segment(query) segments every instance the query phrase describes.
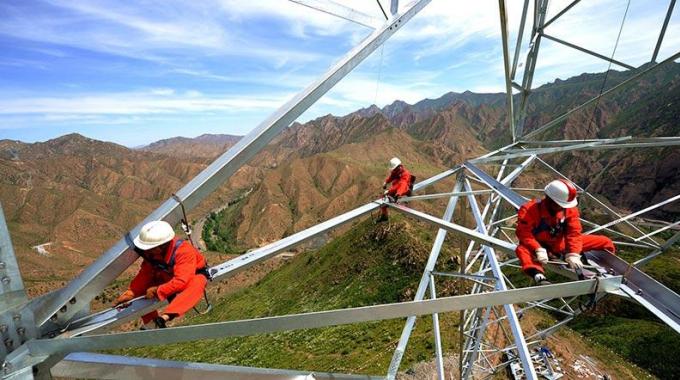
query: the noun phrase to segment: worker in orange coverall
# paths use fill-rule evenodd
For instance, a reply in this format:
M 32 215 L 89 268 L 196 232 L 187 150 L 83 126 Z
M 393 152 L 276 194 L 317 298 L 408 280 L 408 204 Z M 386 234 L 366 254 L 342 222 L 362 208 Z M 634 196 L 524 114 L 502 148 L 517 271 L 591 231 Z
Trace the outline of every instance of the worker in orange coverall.
M 571 182 L 564 180 L 556 180 L 549 183 L 544 189 L 545 195 L 543 199 L 530 201 L 521 206 L 518 212 L 518 218 L 516 232 L 519 242 L 515 251 L 524 273 L 533 278 L 537 285 L 551 284 L 545 277 L 543 265 L 547 263 L 550 257 L 563 257 L 571 269 L 580 269 L 584 266 L 580 256 L 584 252 L 594 250 L 602 250 L 614 254 L 615 247 L 612 241 L 608 237 L 600 235 L 583 235 L 576 198 L 577 190 Z
M 391 171 L 389 175 L 385 180 L 383 184 L 384 194 L 390 202 L 396 202 L 399 197 L 406 196 L 410 196 L 415 178 L 402 164 L 400 158 L 395 157 L 390 160 L 389 166 Z M 383 222 L 388 220 L 388 206 L 383 204 L 380 208 L 381 212 L 380 216 L 377 220 L 377 222 Z M 389 191 L 387 188 L 388 184 L 391 184 Z
M 144 328 L 165 328 L 167 322 L 177 317 L 181 317 L 198 303 L 203 296 L 208 277 L 205 258 L 190 242 L 175 238 L 174 229 L 165 221 L 153 221 L 143 226 L 138 237 L 134 239 L 135 251 L 144 259 L 138 273 L 131 282 L 128 290 L 115 301 L 115 305 L 120 305 L 142 295 L 149 299 L 156 298 L 162 301 L 168 299 L 170 303 L 160 315 L 154 311 L 143 316 Z

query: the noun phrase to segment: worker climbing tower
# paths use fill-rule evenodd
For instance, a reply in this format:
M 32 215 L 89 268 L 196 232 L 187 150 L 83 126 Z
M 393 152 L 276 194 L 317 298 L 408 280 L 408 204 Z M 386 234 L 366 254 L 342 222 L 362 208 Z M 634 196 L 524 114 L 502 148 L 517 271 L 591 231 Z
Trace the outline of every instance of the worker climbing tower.
M 645 234 L 635 223 L 635 217 L 680 199 L 680 194 L 623 217 L 584 188 L 579 196 L 589 199 L 610 217 L 604 224 L 582 219 L 589 233 L 604 231 L 616 237 L 618 244 L 628 244 L 648 250 L 647 256 L 633 264 L 602 252 L 588 252 L 589 266 L 579 274 L 555 261 L 548 268 L 574 281 L 538 287 L 515 287 L 503 270 L 516 265 L 514 239 L 506 232 L 513 224 L 517 208 L 529 199 L 527 191 L 513 185 L 529 167 L 558 177 L 563 175 L 540 157 L 545 155 L 588 150 L 635 149 L 680 145 L 680 137 L 623 137 L 580 140 L 545 141 L 538 138 L 557 128 L 573 114 L 597 103 L 603 96 L 622 91 L 637 80 L 680 57 L 680 51 L 659 61 L 659 50 L 676 1 L 671 0 L 649 63 L 637 68 L 551 35 L 549 27 L 580 3 L 575 0 L 548 20 L 548 0 L 525 1 L 512 54 L 505 0 L 498 1 L 507 101 L 510 144 L 480 157 L 461 163 L 450 163 L 449 170 L 416 183 L 408 205 L 378 199 L 209 269 L 214 280 L 224 279 L 317 236 L 366 215 L 385 205 L 400 213 L 438 227 L 438 231 L 413 301 L 346 309 L 153 330 L 105 334 L 108 330 L 164 305 L 156 300 L 138 299 L 125 308 L 89 313 L 89 303 L 137 259 L 132 242 L 144 224 L 159 219 L 176 226 L 183 217 L 182 207 L 189 211 L 233 174 L 343 78 L 429 4 L 431 0 L 417 0 L 405 5 L 392 0 L 388 11 L 380 7 L 380 18 L 360 12 L 330 0 L 291 0 L 370 28 L 371 34 L 300 93 L 276 111 L 166 201 L 64 287 L 30 300 L 26 295 L 4 218 L 0 212 L 0 334 L 3 340 L 0 350 L 3 379 L 66 377 L 139 379 L 154 378 L 223 378 L 229 375 L 268 379 L 307 376 L 309 372 L 162 361 L 91 353 L 95 351 L 241 336 L 399 318 L 407 319 L 389 366 L 381 377 L 396 378 L 417 316 L 433 316 L 438 377 L 482 378 L 508 368 L 517 376 L 529 379 L 554 375 L 556 370 L 542 346 L 542 340 L 604 296 L 619 296 L 637 301 L 680 334 L 680 297 L 642 272 L 645 264 L 666 251 L 680 239 L 680 231 L 664 242 L 657 234 L 677 226 L 677 222 Z M 631 70 L 631 77 L 613 86 L 580 105 L 537 127 L 526 122 L 534 74 L 543 38 Z M 445 373 L 438 317 L 441 313 L 464 311 L 461 326 L 460 374 Z M 469 239 L 467 249 L 462 252 L 460 271 L 448 273 L 434 271 L 439 254 L 448 233 Z M 521 320 L 530 308 L 543 308 L 563 317 L 559 322 L 539 331 L 524 330 Z M 472 283 L 470 294 L 450 297 L 437 297 L 437 279 L 445 275 Z M 418 202 L 444 198 L 449 200 L 442 216 L 433 216 L 417 209 Z M 476 227 L 468 228 L 452 218 L 457 207 L 464 206 L 470 209 Z M 428 194 L 424 191 L 445 178 L 456 178 L 450 194 Z M 313 378 L 358 379 L 368 376 L 314 373 Z M 617 230 L 616 226 L 626 224 L 636 235 L 632 236 Z M 521 80 L 519 58 L 525 48 L 527 52 Z M 501 331 L 501 338 L 488 332 Z

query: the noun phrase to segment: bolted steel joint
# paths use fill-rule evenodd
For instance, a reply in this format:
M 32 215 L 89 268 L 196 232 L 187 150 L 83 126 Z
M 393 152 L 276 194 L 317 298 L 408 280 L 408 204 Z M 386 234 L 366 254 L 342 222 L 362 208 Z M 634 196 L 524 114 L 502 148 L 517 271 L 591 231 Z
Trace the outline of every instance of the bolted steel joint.
M 1 281 L 2 281 L 3 284 L 8 285 L 11 281 L 11 280 L 8 276 L 4 276 Z
M 6 267 L 6 266 L 5 262 L 1 262 L 0 260 L 0 270 L 4 270 Z

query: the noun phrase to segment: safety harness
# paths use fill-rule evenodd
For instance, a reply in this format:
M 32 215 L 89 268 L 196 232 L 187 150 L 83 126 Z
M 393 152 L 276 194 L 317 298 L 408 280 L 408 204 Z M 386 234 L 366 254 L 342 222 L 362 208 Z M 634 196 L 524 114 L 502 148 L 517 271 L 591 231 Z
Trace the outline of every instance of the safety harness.
M 532 232 L 534 236 L 538 235 L 541 232 L 547 232 L 553 237 L 557 236 L 564 231 L 566 231 L 566 218 L 564 215 L 558 222 L 556 226 L 552 226 L 543 218 L 541 218 L 538 226 L 533 229 Z M 539 198 L 536 203 L 540 205 L 541 201 Z

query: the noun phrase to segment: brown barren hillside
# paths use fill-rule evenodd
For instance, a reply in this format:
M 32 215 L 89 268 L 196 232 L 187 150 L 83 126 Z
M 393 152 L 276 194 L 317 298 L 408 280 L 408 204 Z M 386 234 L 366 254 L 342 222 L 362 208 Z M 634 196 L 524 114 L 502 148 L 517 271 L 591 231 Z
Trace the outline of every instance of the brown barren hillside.
M 294 123 L 189 215 L 195 222 L 247 193 L 227 222 L 235 232 L 233 237 L 244 250 L 264 244 L 360 205 L 377 196 L 386 173 L 386 160 L 398 155 L 420 180 L 458 163 L 504 144 L 508 139 L 504 94 L 465 94 L 449 93 L 437 99 L 427 99 L 412 105 L 399 101 L 382 108 L 373 106 L 342 117 L 327 115 L 304 124 Z M 75 135 L 68 135 L 42 143 L 29 144 L 6 140 L 0 141 L 0 197 L 24 271 L 32 281 L 68 279 L 107 248 L 238 139 L 228 135 L 204 135 L 194 139 L 170 138 L 136 150 Z M 618 208 L 637 209 L 678 193 L 680 166 L 676 148 L 660 150 L 564 154 L 544 157 L 580 184 L 608 197 Z M 559 128 L 543 138 L 586 138 L 630 135 L 641 136 L 677 136 L 678 102 L 680 98 L 680 64 L 675 64 L 598 103 L 598 108 L 575 113 Z M 538 87 L 532 94 L 526 128 L 531 130 L 598 93 L 604 74 L 586 74 Z M 610 72 L 608 82 L 613 85 L 632 75 L 628 72 Z M 432 191 L 450 191 L 445 183 Z M 677 213 L 677 209 L 666 208 L 661 213 Z

